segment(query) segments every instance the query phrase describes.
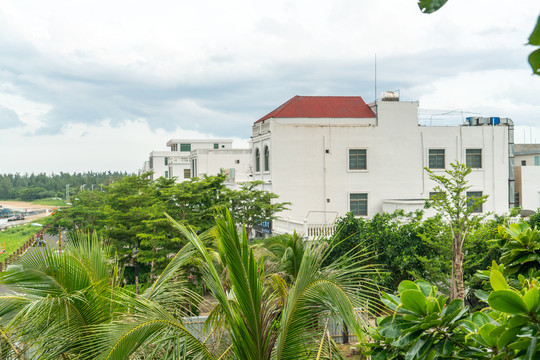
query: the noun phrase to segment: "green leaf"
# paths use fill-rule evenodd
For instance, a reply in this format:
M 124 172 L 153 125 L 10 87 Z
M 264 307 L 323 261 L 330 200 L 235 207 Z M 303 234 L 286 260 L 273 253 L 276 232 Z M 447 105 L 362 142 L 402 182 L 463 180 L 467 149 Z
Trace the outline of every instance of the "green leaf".
M 534 356 L 536 352 L 537 337 L 535 336 L 534 335 L 531 339 L 531 342 L 528 348 L 525 358 L 525 360 L 531 360 L 535 358 Z
M 535 27 L 530 35 L 529 40 L 529 44 L 534 45 L 540 46 L 540 16 L 539 16 Z
M 530 65 L 532 69 L 534 74 L 540 74 L 540 49 L 537 49 L 529 55 L 528 60 Z
M 493 309 L 511 314 L 525 314 L 528 312 L 527 307 L 525 303 L 520 295 L 514 291 L 506 289 L 502 290 L 498 290 L 491 293 L 488 298 L 488 303 Z
M 423 13 L 430 14 L 440 9 L 447 1 L 448 0 L 418 0 L 418 5 L 420 9 Z
M 480 335 L 489 346 L 492 347 L 497 343 L 497 337 L 491 335 L 490 333 L 497 328 L 497 326 L 493 324 L 489 323 L 486 324 L 485 324 L 480 328 L 479 333 Z
M 451 341 L 448 339 L 443 340 L 445 341 L 441 341 L 437 343 L 434 347 L 435 351 L 439 354 L 445 357 L 451 356 L 453 348 Z
M 540 300 L 539 295 L 538 288 L 534 287 L 533 287 L 527 291 L 523 297 L 524 302 L 527 306 L 528 312 L 532 311 L 534 309 L 539 305 Z
M 430 284 L 424 281 L 420 281 L 422 280 L 415 282 L 418 287 L 426 297 L 431 295 L 433 288 L 434 287 Z
M 500 271 L 496 270 L 491 270 L 490 277 L 490 283 L 493 289 L 495 290 L 499 290 L 508 289 L 509 287 L 504 277 Z
M 408 290 L 419 290 L 419 287 L 414 282 L 407 280 L 403 280 L 398 286 L 398 292 L 401 294 L 403 291 Z
M 474 293 L 474 294 L 478 299 L 482 301 L 487 302 L 488 297 L 489 295 L 490 294 L 483 290 L 476 290 Z
M 404 290 L 401 294 L 401 302 L 404 308 L 413 312 L 419 315 L 424 315 L 426 310 L 426 299 L 424 294 L 419 290 Z
M 473 314 L 471 319 L 473 323 L 479 327 L 479 328 L 483 326 L 485 324 L 490 322 L 490 321 L 489 317 L 485 314 L 480 312 L 477 312 Z
M 503 332 L 497 341 L 497 348 L 500 349 L 504 348 L 506 345 L 518 339 L 516 336 L 520 331 L 521 329 L 520 327 L 516 327 L 507 330 Z

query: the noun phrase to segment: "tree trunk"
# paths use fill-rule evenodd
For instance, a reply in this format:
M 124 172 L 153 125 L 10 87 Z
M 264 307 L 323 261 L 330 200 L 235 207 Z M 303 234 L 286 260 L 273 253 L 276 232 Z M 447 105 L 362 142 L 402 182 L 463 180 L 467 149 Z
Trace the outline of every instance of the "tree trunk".
M 459 299 L 464 300 L 463 268 L 463 261 L 464 257 L 461 244 L 462 243 L 461 239 L 459 235 L 455 235 L 453 239 L 452 254 L 452 270 L 451 287 L 450 300 Z

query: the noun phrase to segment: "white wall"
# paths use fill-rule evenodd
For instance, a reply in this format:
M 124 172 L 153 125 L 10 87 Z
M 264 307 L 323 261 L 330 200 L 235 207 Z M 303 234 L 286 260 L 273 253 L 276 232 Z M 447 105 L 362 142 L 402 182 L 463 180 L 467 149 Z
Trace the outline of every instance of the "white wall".
M 190 161 L 194 159 L 197 161 L 197 173 L 193 175 L 200 178 L 204 175 L 216 175 L 220 173 L 222 169 L 234 169 L 234 182 L 244 182 L 252 180 L 251 173 L 251 149 L 221 149 L 219 150 L 193 150 L 190 156 Z
M 521 191 L 520 195 L 522 207 L 524 209 L 536 211 L 540 206 L 540 166 L 521 166 Z
M 261 172 L 254 172 L 254 179 L 266 181 L 265 189 L 278 193 L 279 200 L 292 202 L 291 210 L 281 214 L 283 218 L 302 222 L 307 216 L 309 223 L 318 223 L 328 221 L 349 211 L 349 193 L 368 193 L 368 218 L 383 210 L 383 201 L 391 199 L 426 199 L 434 186 L 423 169 L 428 163 L 428 151 L 429 147 L 444 148 L 446 155 L 446 168 L 455 159 L 465 163 L 465 148 L 483 148 L 483 168 L 472 172 L 469 178 L 472 185 L 471 191 L 480 191 L 490 196 L 484 207 L 484 211 L 504 212 L 508 210 L 508 131 L 506 126 L 458 127 L 418 127 L 417 102 L 378 102 L 375 111 L 379 118 L 361 119 L 286 119 L 274 118 L 254 125 L 252 164 L 256 147 L 261 148 Z M 348 169 L 348 148 L 367 149 L 367 169 L 352 171 Z M 270 146 L 270 172 L 263 171 L 263 146 Z

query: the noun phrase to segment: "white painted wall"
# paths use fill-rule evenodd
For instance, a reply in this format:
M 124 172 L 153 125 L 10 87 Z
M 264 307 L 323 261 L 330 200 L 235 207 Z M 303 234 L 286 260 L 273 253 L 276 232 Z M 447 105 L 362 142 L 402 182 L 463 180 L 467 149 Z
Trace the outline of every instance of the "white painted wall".
M 253 126 L 252 154 L 253 179 L 265 181 L 265 189 L 277 193 L 280 201 L 288 201 L 293 203 L 290 210 L 280 214 L 285 220 L 302 221 L 307 218 L 310 223 L 322 223 L 332 221 L 336 215 L 343 216 L 349 211 L 349 193 L 368 193 L 368 217 L 382 211 L 384 202 L 391 207 L 400 202 L 387 200 L 415 200 L 427 198 L 434 187 L 423 168 L 428 165 L 428 148 L 444 148 L 446 155 L 446 168 L 455 159 L 465 163 L 465 148 L 482 148 L 482 169 L 474 170 L 470 177 L 471 191 L 481 191 L 489 196 L 483 210 L 499 213 L 508 211 L 508 128 L 504 126 L 488 126 L 424 127 L 418 126 L 417 102 L 390 102 L 380 101 L 374 110 L 378 117 L 367 119 L 344 119 L 340 118 L 314 119 L 271 118 Z M 350 148 L 367 149 L 367 170 L 348 171 L 348 152 Z M 270 171 L 264 171 L 263 157 L 265 145 L 270 149 Z M 255 172 L 255 148 L 261 150 L 261 171 Z M 408 203 L 407 207 L 418 205 Z
M 202 177 L 203 175 L 214 176 L 220 173 L 222 169 L 227 170 L 233 169 L 234 175 L 234 182 L 244 182 L 252 180 L 251 173 L 251 165 L 250 161 L 251 149 L 220 149 L 218 150 L 196 150 L 191 152 L 190 157 L 190 162 L 194 160 L 197 162 L 195 177 Z
M 522 208 L 524 209 L 536 211 L 540 206 L 540 166 L 522 166 L 521 169 L 521 195 L 520 193 Z

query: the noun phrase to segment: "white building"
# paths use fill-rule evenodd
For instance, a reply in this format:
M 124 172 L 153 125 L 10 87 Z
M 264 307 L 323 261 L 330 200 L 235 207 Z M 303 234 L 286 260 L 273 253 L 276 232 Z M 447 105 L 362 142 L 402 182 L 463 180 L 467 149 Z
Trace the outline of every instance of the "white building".
M 540 207 L 540 144 L 515 144 L 515 179 L 516 187 L 515 192 L 516 206 L 519 206 L 525 210 L 537 211 Z
M 221 173 L 227 175 L 227 185 L 232 188 L 237 184 L 252 180 L 252 175 L 250 159 L 251 159 L 251 151 L 248 147 L 247 149 L 220 149 L 218 150 L 200 149 L 192 151 L 189 157 L 190 167 L 190 171 L 193 177 L 201 177 L 205 175 L 216 175 Z
M 143 168 L 141 172 L 153 171 L 152 181 L 160 177 L 171 178 L 176 177 L 179 182 L 184 181 L 192 177 L 190 162 L 189 158 L 193 151 L 208 150 L 221 151 L 228 150 L 232 150 L 232 139 L 206 139 L 202 140 L 196 139 L 170 139 L 167 144 L 171 151 L 154 151 L 150 153 L 149 160 L 144 163 Z M 211 175 L 216 175 L 216 172 Z
M 511 120 L 495 118 L 474 118 L 465 126 L 427 127 L 418 125 L 418 101 L 399 101 L 395 93 L 387 93 L 383 100 L 368 105 L 359 97 L 328 97 L 296 96 L 254 123 L 252 130 L 252 157 L 253 179 L 265 181 L 264 188 L 279 195 L 279 201 L 291 201 L 290 210 L 281 214 L 281 220 L 274 221 L 274 230 L 278 232 L 295 230 L 308 231 L 308 225 L 321 229 L 351 210 L 357 216 L 371 217 L 377 212 L 404 209 L 410 211 L 422 207 L 435 186 L 423 168 L 427 167 L 441 174 L 456 160 L 474 168 L 468 180 L 472 186 L 469 192 L 471 196 L 490 195 L 480 211 L 500 213 L 507 211 L 514 201 L 513 162 L 513 126 Z

